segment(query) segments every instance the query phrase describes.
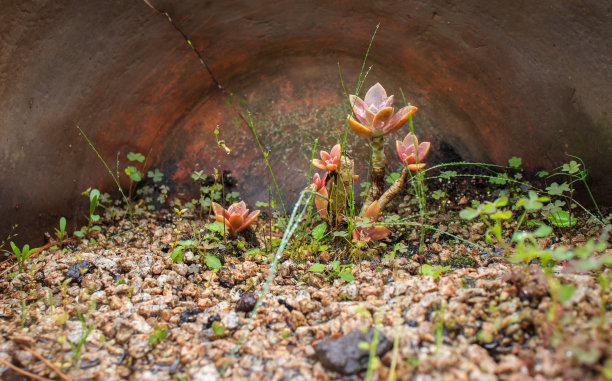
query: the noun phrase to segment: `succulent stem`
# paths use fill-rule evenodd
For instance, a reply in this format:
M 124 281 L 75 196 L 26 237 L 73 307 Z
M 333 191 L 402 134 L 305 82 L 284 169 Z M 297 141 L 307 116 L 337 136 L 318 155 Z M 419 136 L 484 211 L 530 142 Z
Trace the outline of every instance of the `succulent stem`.
M 352 184 L 354 173 L 354 161 L 346 156 L 342 156 L 338 164 L 337 170 L 330 187 L 329 196 L 329 222 L 330 226 L 336 225 L 342 221 L 350 195 L 350 191 Z
M 372 154 L 371 173 L 371 183 L 367 197 L 362 206 L 361 214 L 364 214 L 365 212 L 373 202 L 381 197 L 384 191 L 385 181 L 384 182 L 385 170 L 385 160 L 383 136 L 378 136 L 371 139 Z

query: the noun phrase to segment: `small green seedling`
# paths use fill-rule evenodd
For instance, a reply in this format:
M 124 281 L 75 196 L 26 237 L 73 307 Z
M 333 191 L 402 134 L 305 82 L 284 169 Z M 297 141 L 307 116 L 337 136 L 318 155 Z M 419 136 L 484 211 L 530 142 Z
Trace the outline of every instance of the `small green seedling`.
M 100 221 L 100 215 L 94 213 L 96 209 L 99 204 L 100 193 L 98 189 L 94 189 L 88 188 L 82 195 L 88 195 L 90 200 L 89 216 L 88 221 L 88 225 L 83 227 L 77 231 L 74 232 L 74 235 L 78 237 L 83 237 L 93 231 L 100 230 L 100 226 L 94 225 L 94 223 Z
M 446 300 L 442 300 L 439 310 L 436 311 L 435 317 L 435 321 L 434 326 L 435 324 L 436 344 L 436 351 L 437 353 L 442 343 L 443 334 L 445 323 L 444 319 L 444 315 L 446 307 Z
M 502 221 L 508 220 L 512 218 L 512 211 L 503 209 L 508 205 L 508 197 L 502 196 L 492 202 L 488 201 L 478 205 L 476 208 L 466 208 L 460 212 L 460 218 L 471 220 L 478 217 L 488 226 L 485 236 L 486 243 L 492 243 L 491 234 L 495 237 L 497 241 L 503 248 L 506 254 L 510 256 L 510 250 L 502 235 Z
M 519 157 L 513 157 L 508 160 L 508 163 L 511 168 L 517 169 L 521 166 L 522 162 L 522 159 Z
M 17 247 L 13 241 L 9 241 L 14 254 L 16 257 L 18 264 L 18 273 L 24 273 L 24 266 L 25 260 L 35 252 L 36 248 L 30 249 L 29 245 L 25 244 L 21 250 Z
M 212 324 L 211 328 L 214 334 L 218 336 L 223 336 L 225 333 L 226 328 L 222 322 L 220 321 L 214 321 Z
M 89 335 L 94 329 L 94 324 L 87 325 L 87 324 L 80 310 L 77 309 L 77 315 L 82 327 L 81 334 L 77 343 L 68 342 L 70 346 L 73 357 L 73 362 L 76 368 L 79 369 L 79 365 L 78 362 L 82 348 L 84 345 Z M 91 308 L 95 309 L 95 303 Z
M 352 264 L 344 265 L 340 265 L 340 261 L 331 261 L 328 266 L 320 263 L 316 263 L 311 266 L 307 271 L 322 273 L 328 273 L 327 278 L 329 279 L 337 276 L 341 278 L 347 282 L 352 282 L 355 278 L 351 272 Z
M 155 345 L 162 340 L 168 337 L 168 327 L 165 325 L 156 325 L 152 333 L 149 334 L 148 340 L 151 345 Z
M 207 252 L 204 259 L 207 266 L 212 269 L 215 270 L 221 269 L 222 265 L 222 264 L 219 258 L 212 254 L 208 253 Z
M 65 234 L 66 223 L 66 219 L 65 217 L 61 217 L 59 223 L 59 229 L 55 227 L 55 231 L 57 235 L 60 249 L 63 247 L 63 242 Z
M 424 264 L 420 266 L 418 271 L 420 275 L 427 276 L 431 276 L 435 279 L 437 279 L 442 273 L 450 270 L 451 266 L 432 266 L 428 264 Z
M 164 174 L 159 169 L 155 168 L 154 170 L 149 170 L 147 174 L 147 177 L 152 179 L 154 181 L 153 182 L 157 183 L 162 181 Z
M 176 245 L 170 253 L 169 255 L 173 262 L 173 263 L 177 263 L 182 261 L 184 257 L 186 249 L 191 248 L 195 245 L 193 240 L 182 240 L 177 242 Z
M 142 173 L 134 166 L 129 166 L 124 169 L 125 174 L 129 177 L 132 182 L 138 182 L 142 180 Z M 127 156 L 128 160 L 132 162 L 138 161 L 137 162 L 141 163 L 146 159 L 143 155 L 139 153 L 130 152 Z

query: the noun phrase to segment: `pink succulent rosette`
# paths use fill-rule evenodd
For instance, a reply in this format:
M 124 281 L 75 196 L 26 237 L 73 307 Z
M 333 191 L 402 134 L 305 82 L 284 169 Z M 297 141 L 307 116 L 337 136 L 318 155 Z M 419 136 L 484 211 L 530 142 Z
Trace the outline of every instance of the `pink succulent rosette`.
M 378 201 L 374 201 L 367 210 L 362 220 L 366 220 L 369 226 L 358 226 L 353 230 L 352 235 L 354 241 L 363 241 L 368 242 L 374 240 L 379 240 L 383 239 L 388 236 L 391 232 L 389 229 L 383 226 L 373 226 L 372 224 L 376 222 L 380 213 L 380 209 L 378 203 Z
M 414 134 L 410 133 L 401 141 L 396 141 L 396 147 L 399 158 L 409 169 L 415 171 L 426 166 L 423 162 L 429 151 L 430 147 L 430 142 L 424 142 L 419 144 L 417 138 Z M 415 149 L 415 144 L 417 148 Z
M 312 183 L 310 185 L 308 189 L 315 191 L 320 193 L 319 190 L 324 187 L 326 186 L 327 180 L 327 173 L 321 178 L 319 174 L 315 173 L 313 177 Z
M 316 167 L 323 170 L 332 171 L 336 170 L 341 157 L 341 144 L 336 144 L 329 153 L 325 151 L 321 151 L 320 156 L 321 154 L 321 159 L 313 159 L 312 164 Z
M 245 229 L 254 222 L 260 213 L 260 210 L 255 210 L 249 214 L 244 201 L 232 204 L 227 210 L 217 203 L 213 202 L 212 207 L 216 220 L 225 224 L 229 233 L 232 234 L 239 232 Z
M 380 83 L 377 83 L 369 89 L 363 99 L 351 94 L 350 99 L 356 119 L 349 115 L 348 120 L 350 126 L 359 136 L 366 137 L 377 137 L 385 135 L 398 129 L 405 124 L 408 120 L 418 109 L 413 106 L 405 106 L 395 113 L 392 106 L 394 95 L 387 96 L 386 91 Z

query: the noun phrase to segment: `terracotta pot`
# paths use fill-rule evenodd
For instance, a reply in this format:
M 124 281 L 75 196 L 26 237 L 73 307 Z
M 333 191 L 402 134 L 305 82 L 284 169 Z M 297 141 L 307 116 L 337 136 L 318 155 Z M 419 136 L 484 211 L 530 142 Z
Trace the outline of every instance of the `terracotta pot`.
M 329 148 L 344 130 L 347 107 L 338 72 L 340 67 L 347 90 L 353 92 L 365 52 L 377 24 L 382 23 L 368 57 L 366 87 L 379 81 L 401 101 L 400 89 L 419 110 L 414 119 L 418 135 L 432 140 L 432 161 L 464 159 L 504 164 L 514 155 L 522 158 L 526 170 L 551 169 L 569 160 L 565 153 L 581 156 L 588 167 L 593 191 L 601 204 L 612 204 L 610 165 L 612 158 L 612 61 L 612 10 L 604 1 L 559 2 L 555 0 L 529 1 L 438 0 L 340 1 L 305 0 L 149 1 L 152 6 L 170 15 L 175 25 L 145 2 L 68 0 L 51 2 L 6 0 L 0 18 L 0 113 L 1 117 L 0 230 L 2 234 L 17 222 L 20 241 L 40 244 L 41 231 L 50 231 L 62 215 L 70 218 L 70 232 L 80 224 L 87 206 L 81 192 L 91 186 L 117 194 L 114 182 L 75 126 L 83 128 L 112 169 L 118 152 L 124 168 L 128 151 L 150 153 L 148 163 L 162 171 L 172 192 L 189 197 L 198 191 L 189 174 L 196 169 L 210 174 L 214 168 L 230 170 L 238 182 L 237 190 L 252 206 L 257 200 L 267 201 L 269 179 L 253 134 L 236 112 L 249 108 L 262 145 L 270 154 L 274 174 L 288 205 L 304 187 L 313 141 L 318 137 L 321 148 Z M 365 143 L 351 135 L 348 148 L 359 156 Z M 218 147 L 213 132 L 217 126 L 231 153 Z M 187 36 L 208 66 L 206 70 L 180 33 Z M 234 108 L 225 102 L 234 93 Z

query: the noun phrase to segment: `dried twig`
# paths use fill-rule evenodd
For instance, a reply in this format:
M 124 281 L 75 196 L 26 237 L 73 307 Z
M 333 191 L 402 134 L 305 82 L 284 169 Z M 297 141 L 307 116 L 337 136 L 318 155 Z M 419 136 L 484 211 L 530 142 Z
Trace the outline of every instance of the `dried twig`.
M 63 380 L 66 381 L 70 381 L 70 379 L 58 368 L 49 361 L 39 354 L 33 350 L 23 345 L 22 344 L 21 348 L 28 351 L 29 352 L 38 359 L 42 361 L 44 363 Z
M 7 366 L 16 372 L 32 379 L 42 381 L 53 381 L 49 379 L 44 377 L 39 376 L 29 372 L 17 367 L 10 363 L 2 359 L 0 359 L 0 363 L 6 366 Z

